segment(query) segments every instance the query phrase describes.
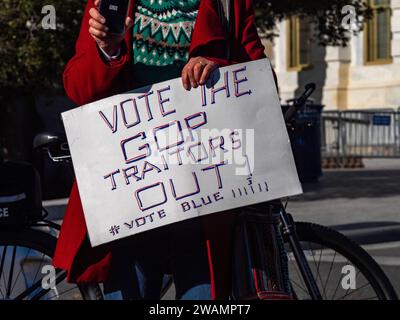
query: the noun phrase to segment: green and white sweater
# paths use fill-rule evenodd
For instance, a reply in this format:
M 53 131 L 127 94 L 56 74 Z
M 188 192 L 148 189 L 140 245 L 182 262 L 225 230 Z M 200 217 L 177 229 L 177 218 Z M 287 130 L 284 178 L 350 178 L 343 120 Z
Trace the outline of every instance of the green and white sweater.
M 145 85 L 166 80 L 180 76 L 180 72 L 187 61 L 192 34 L 199 7 L 200 0 L 138 0 L 137 5 L 133 30 L 133 41 L 134 67 L 138 85 Z

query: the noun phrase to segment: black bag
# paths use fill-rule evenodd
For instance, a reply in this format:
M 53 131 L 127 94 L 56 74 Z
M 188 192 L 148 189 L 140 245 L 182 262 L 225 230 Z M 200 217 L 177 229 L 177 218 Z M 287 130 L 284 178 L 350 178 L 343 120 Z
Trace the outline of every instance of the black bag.
M 41 191 L 40 178 L 38 173 L 33 166 L 27 163 L 6 161 L 7 162 L 0 163 L 0 227 L 14 225 L 23 226 L 41 219 L 42 217 Z
M 234 299 L 243 300 L 253 299 L 268 300 L 281 300 L 292 299 L 291 289 L 289 280 L 288 269 L 288 259 L 284 246 L 284 242 L 281 233 L 279 211 L 277 211 L 273 205 L 266 203 L 253 206 L 245 207 L 240 215 L 234 234 L 233 273 L 232 271 L 233 281 L 232 295 Z

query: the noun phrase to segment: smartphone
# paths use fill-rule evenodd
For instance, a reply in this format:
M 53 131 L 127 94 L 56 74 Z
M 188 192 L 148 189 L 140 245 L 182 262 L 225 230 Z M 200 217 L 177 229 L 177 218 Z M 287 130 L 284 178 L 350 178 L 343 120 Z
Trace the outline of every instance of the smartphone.
M 100 14 L 106 19 L 106 25 L 109 29 L 109 34 L 117 34 L 119 35 L 125 33 L 125 21 L 129 10 L 130 0 L 101 0 L 99 10 Z

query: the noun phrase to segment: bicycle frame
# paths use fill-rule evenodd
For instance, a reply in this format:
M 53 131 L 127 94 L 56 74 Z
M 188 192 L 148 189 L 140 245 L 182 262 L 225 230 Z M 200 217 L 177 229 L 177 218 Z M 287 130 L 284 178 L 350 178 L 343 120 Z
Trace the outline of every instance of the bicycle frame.
M 297 236 L 293 219 L 291 215 L 286 212 L 284 205 L 280 201 L 280 217 L 282 225 L 283 234 L 288 240 L 297 264 L 306 286 L 312 300 L 322 300 L 322 296 L 320 292 L 311 270 Z

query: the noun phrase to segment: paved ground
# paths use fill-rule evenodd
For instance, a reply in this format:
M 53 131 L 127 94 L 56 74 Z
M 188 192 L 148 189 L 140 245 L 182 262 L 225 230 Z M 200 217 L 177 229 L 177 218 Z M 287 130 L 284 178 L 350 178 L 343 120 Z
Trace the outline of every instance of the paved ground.
M 316 222 L 327 225 L 331 225 L 361 223 L 383 222 L 400 223 L 400 160 L 385 160 L 364 160 L 365 165 L 365 169 L 352 169 L 330 170 L 325 171 L 319 183 L 315 184 L 304 184 L 304 194 L 290 201 L 287 209 L 292 212 L 296 219 Z

